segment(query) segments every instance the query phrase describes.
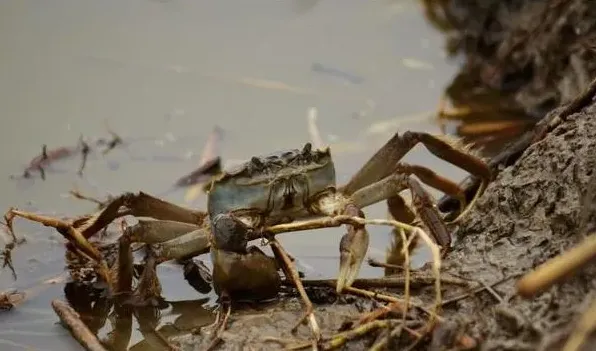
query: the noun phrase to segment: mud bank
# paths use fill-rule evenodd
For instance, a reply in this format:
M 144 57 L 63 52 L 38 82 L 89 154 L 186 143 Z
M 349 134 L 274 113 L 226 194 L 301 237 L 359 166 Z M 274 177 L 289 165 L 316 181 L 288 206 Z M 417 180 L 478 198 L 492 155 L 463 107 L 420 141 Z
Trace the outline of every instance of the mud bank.
M 568 249 L 582 239 L 593 225 L 594 203 L 585 195 L 591 193 L 596 185 L 592 176 L 596 163 L 596 103 L 592 104 L 583 110 L 569 117 L 568 121 L 557 127 L 542 141 L 530 147 L 514 165 L 505 169 L 489 187 L 477 206 L 458 231 L 459 242 L 447 261 L 448 270 L 490 284 L 500 278 L 525 272 Z M 469 330 L 484 342 L 484 349 L 492 350 L 503 349 L 518 350 L 557 349 L 573 327 L 579 313 L 583 312 L 596 291 L 596 268 L 592 265 L 567 281 L 532 300 L 525 300 L 514 295 L 514 279 L 495 288 L 505 301 L 501 304 L 487 293 L 465 300 L 445 310 L 445 316 L 469 320 Z
M 509 95 L 530 115 L 539 118 L 552 109 L 574 97 L 584 89 L 596 72 L 595 48 L 596 42 L 596 2 L 589 0 L 527 0 L 523 1 L 473 0 L 429 0 L 425 1 L 431 22 L 448 34 L 450 52 L 464 55 L 466 64 L 462 71 L 466 74 L 471 74 L 474 81 L 471 85 L 494 89 L 503 95 Z
M 446 321 L 419 345 L 418 349 L 433 349 L 432 344 L 444 349 L 453 344 L 452 338 L 463 333 L 474 338 L 483 350 L 559 350 L 580 316 L 596 293 L 596 268 L 592 265 L 566 281 L 533 299 L 523 299 L 515 294 L 515 278 L 576 244 L 594 225 L 595 206 L 592 201 L 584 201 L 596 185 L 592 176 L 596 163 L 596 102 L 571 116 L 542 140 L 529 148 L 517 162 L 500 173 L 455 233 L 457 241 L 453 250 L 443 262 L 443 271 L 490 285 L 508 277 L 512 278 L 494 286 L 493 292 L 485 291 L 444 306 L 442 314 Z M 300 303 L 292 299 L 279 302 L 274 306 L 244 309 L 232 315 L 220 349 L 242 349 L 243 345 L 253 350 L 283 348 L 278 342 L 262 342 L 266 336 L 285 340 L 308 339 L 311 333 L 306 325 L 300 327 L 294 336 L 289 330 L 303 313 Z M 330 304 L 317 305 L 316 312 L 324 335 L 329 336 L 337 332 L 343 323 L 357 321 L 363 314 L 379 306 L 367 299 L 347 297 Z M 205 334 L 175 339 L 186 350 L 199 350 L 205 346 Z M 343 349 L 358 350 L 372 346 L 379 333 L 372 333 L 356 342 L 351 342 Z M 412 292 L 415 298 L 430 304 L 434 293 L 432 287 Z M 443 285 L 443 299 L 447 300 L 462 293 L 462 289 Z M 591 345 L 585 345 L 585 350 L 596 348 L 596 340 L 591 340 Z M 404 347 L 411 344 L 411 340 L 400 346 Z M 391 293 L 401 294 L 403 289 Z

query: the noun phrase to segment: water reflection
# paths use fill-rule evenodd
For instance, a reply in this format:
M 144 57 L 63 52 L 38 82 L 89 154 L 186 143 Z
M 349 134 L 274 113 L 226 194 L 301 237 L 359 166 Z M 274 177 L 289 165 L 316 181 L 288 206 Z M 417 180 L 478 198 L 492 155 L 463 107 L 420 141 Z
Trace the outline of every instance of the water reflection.
M 439 112 L 439 122 L 443 133 L 455 135 L 463 138 L 464 142 L 473 144 L 475 148 L 481 150 L 483 156 L 492 157 L 506 145 L 516 140 L 536 123 L 537 119 L 533 116 L 528 115 L 520 105 L 514 101 L 513 95 L 492 89 L 483 85 L 479 80 L 479 75 L 477 71 L 464 70 L 458 74 L 445 90 L 445 101 Z
M 171 337 L 185 334 L 214 322 L 214 314 L 206 305 L 209 301 L 209 297 L 195 300 L 169 301 L 163 301 L 157 306 L 144 306 L 140 307 L 121 304 L 102 295 L 100 291 L 94 289 L 88 285 L 72 282 L 65 284 L 64 290 L 65 296 L 70 305 L 78 312 L 82 320 L 94 334 L 98 335 L 101 342 L 111 350 L 162 350 L 168 347 L 167 340 Z M 133 333 L 133 324 L 137 324 L 138 336 Z

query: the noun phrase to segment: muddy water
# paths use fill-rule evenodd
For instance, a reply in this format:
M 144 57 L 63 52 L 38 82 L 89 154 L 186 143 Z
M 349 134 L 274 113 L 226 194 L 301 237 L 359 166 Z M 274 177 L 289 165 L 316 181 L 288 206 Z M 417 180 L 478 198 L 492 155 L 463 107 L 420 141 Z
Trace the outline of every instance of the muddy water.
M 74 187 L 95 196 L 140 190 L 163 195 L 177 178 L 196 167 L 201 149 L 215 124 L 226 130 L 221 152 L 225 160 L 239 160 L 276 149 L 298 147 L 309 140 L 305 114 L 311 106 L 319 110 L 319 126 L 325 141 L 331 144 L 336 160 L 339 182 L 343 182 L 396 130 L 419 130 L 440 132 L 431 115 L 441 94 L 456 70 L 456 64 L 445 59 L 442 49 L 443 37 L 427 24 L 416 1 L 293 0 L 279 1 L 157 1 L 140 0 L 68 1 L 3 0 L 0 4 L 0 141 L 0 209 L 12 206 L 58 216 L 81 214 L 92 210 L 94 205 L 69 198 L 67 192 Z M 62 283 L 40 291 L 17 309 L 0 314 L 0 349 L 68 350 L 80 348 L 57 323 L 48 302 L 64 293 Z M 13 252 L 19 280 L 15 282 L 6 270 L 0 276 L 0 290 L 29 288 L 64 271 L 62 239 L 52 230 L 20 220 L 15 229 L 29 241 Z M 126 147 L 104 156 L 95 152 L 89 160 L 84 177 L 77 177 L 78 158 L 58 163 L 47 172 L 47 180 L 11 180 L 46 143 L 49 148 L 76 144 L 80 135 L 90 138 L 107 136 L 106 123 L 127 141 Z M 337 272 L 338 242 L 343 230 L 334 229 L 284 236 L 280 238 L 310 277 L 331 277 Z M 170 300 L 189 300 L 202 298 L 182 280 L 179 267 L 165 264 L 160 270 L 165 296 Z M 458 180 L 463 173 L 417 148 L 406 158 L 410 162 L 421 163 Z M 387 228 L 371 228 L 371 257 L 382 258 L 389 239 Z M 384 205 L 373 206 L 366 211 L 370 217 L 386 217 Z M 184 204 L 184 191 L 168 192 L 167 200 Z M 381 274 L 380 270 L 364 266 L 361 274 L 371 276 Z M 200 198 L 192 205 L 204 207 L 204 198 Z M 131 345 L 142 339 L 135 331 Z

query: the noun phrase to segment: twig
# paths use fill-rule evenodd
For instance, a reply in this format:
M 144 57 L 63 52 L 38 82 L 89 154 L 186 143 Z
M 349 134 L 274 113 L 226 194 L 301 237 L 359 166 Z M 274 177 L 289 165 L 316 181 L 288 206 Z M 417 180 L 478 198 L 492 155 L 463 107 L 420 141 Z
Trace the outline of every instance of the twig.
M 501 279 L 493 283 L 489 284 L 485 284 L 470 291 L 449 299 L 441 301 L 443 306 L 465 299 L 481 292 L 490 288 L 491 289 L 498 285 L 499 285 L 510 279 L 517 277 L 519 275 L 513 275 Z M 502 298 L 497 300 L 502 303 Z
M 88 156 L 91 150 L 90 146 L 85 142 L 82 135 L 81 134 L 79 141 L 81 145 L 81 151 L 82 157 L 81 164 L 77 173 L 80 177 L 81 176 L 83 175 L 83 171 L 86 165 Z
M 566 343 L 562 351 L 578 351 L 587 338 L 592 332 L 596 327 L 596 299 L 592 301 L 592 302 L 587 311 L 583 314 Z
M 527 274 L 517 282 L 517 293 L 523 297 L 529 298 L 541 292 L 550 287 L 554 284 L 568 277 L 573 273 L 585 265 L 596 257 L 596 234 L 592 234 L 584 239 L 581 243 L 564 253 L 556 257 L 549 260 L 538 267 L 533 271 Z
M 76 311 L 65 302 L 57 299 L 54 299 L 51 304 L 54 310 L 64 325 L 67 326 L 74 338 L 88 351 L 107 351 L 97 338 L 82 321 Z
M 69 194 L 78 199 L 92 202 L 98 205 L 99 209 L 105 206 L 106 202 L 93 197 L 88 196 L 83 194 L 78 190 L 74 189 L 74 190 L 69 191 Z M 109 198 L 108 201 L 109 203 Z
M 378 342 L 373 345 L 369 350 L 370 351 L 380 351 L 386 349 L 387 345 L 391 339 L 399 338 L 399 336 L 402 332 L 404 328 L 403 325 L 399 325 L 391 331 L 388 335 Z
M 372 267 L 386 268 L 389 269 L 405 271 L 404 270 L 403 266 L 379 261 L 372 258 L 368 258 L 368 264 Z
M 314 308 L 302 284 L 298 273 L 294 267 L 293 264 L 281 244 L 273 237 L 271 237 L 269 242 L 273 252 L 278 261 L 281 261 L 286 277 L 292 280 L 300 295 L 305 306 L 305 312 L 303 317 L 301 317 L 296 325 L 293 329 L 294 330 L 307 318 L 314 338 L 313 349 L 316 349 L 316 343 L 318 343 L 321 338 L 321 332 L 313 312 Z
M 321 350 L 331 350 L 342 346 L 351 340 L 362 337 L 371 332 L 377 329 L 388 328 L 394 325 L 396 322 L 389 320 L 376 320 L 362 325 L 355 328 L 351 330 L 346 332 L 340 333 L 334 336 L 328 341 L 321 345 Z

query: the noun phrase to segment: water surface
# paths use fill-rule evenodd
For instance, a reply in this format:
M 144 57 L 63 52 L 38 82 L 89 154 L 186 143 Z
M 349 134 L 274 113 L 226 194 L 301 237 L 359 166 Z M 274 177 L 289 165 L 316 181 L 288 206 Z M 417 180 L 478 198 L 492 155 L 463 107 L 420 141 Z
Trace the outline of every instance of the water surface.
M 0 141 L 0 207 L 3 211 L 11 206 L 61 216 L 82 214 L 93 210 L 94 205 L 69 198 L 66 193 L 74 187 L 95 196 L 142 190 L 154 194 L 164 193 L 176 179 L 196 167 L 203 144 L 215 124 L 226 130 L 221 152 L 224 160 L 239 160 L 280 149 L 300 147 L 309 140 L 306 118 L 308 108 L 318 108 L 320 129 L 325 141 L 331 143 L 341 184 L 397 130 L 440 131 L 432 116 L 438 100 L 457 68 L 443 56 L 443 36 L 427 24 L 416 1 L 294 0 L 277 1 L 103 0 L 5 0 L 0 3 Z M 14 310 L 0 314 L 0 347 L 4 350 L 76 350 L 80 347 L 56 321 L 49 301 L 62 295 L 63 285 L 57 283 Z M 54 231 L 19 219 L 15 229 L 29 241 L 13 252 L 19 278 L 15 283 L 7 270 L 0 275 L 0 290 L 29 287 L 64 270 L 62 238 Z M 127 141 L 127 147 L 104 155 L 93 153 L 82 179 L 76 175 L 79 159 L 57 163 L 45 180 L 10 180 L 9 176 L 20 173 L 32 157 L 40 153 L 42 143 L 51 148 L 75 144 L 81 134 L 89 138 L 106 136 L 105 122 Z M 289 251 L 299 259 L 310 278 L 333 277 L 337 272 L 339 239 L 344 231 L 338 228 L 280 237 Z M 183 281 L 179 267 L 165 264 L 160 270 L 165 296 L 170 300 L 189 300 L 202 298 Z M 464 174 L 418 148 L 406 156 L 409 163 L 421 163 L 457 180 Z M 387 228 L 371 228 L 371 257 L 382 258 L 389 239 Z M 386 210 L 382 204 L 369 207 L 365 213 L 372 218 L 386 218 Z M 166 200 L 184 204 L 184 190 L 168 194 Z M 366 276 L 380 275 L 383 271 L 364 266 L 361 273 Z M 204 207 L 204 198 L 199 198 L 192 206 Z M 130 345 L 141 339 L 137 331 Z

